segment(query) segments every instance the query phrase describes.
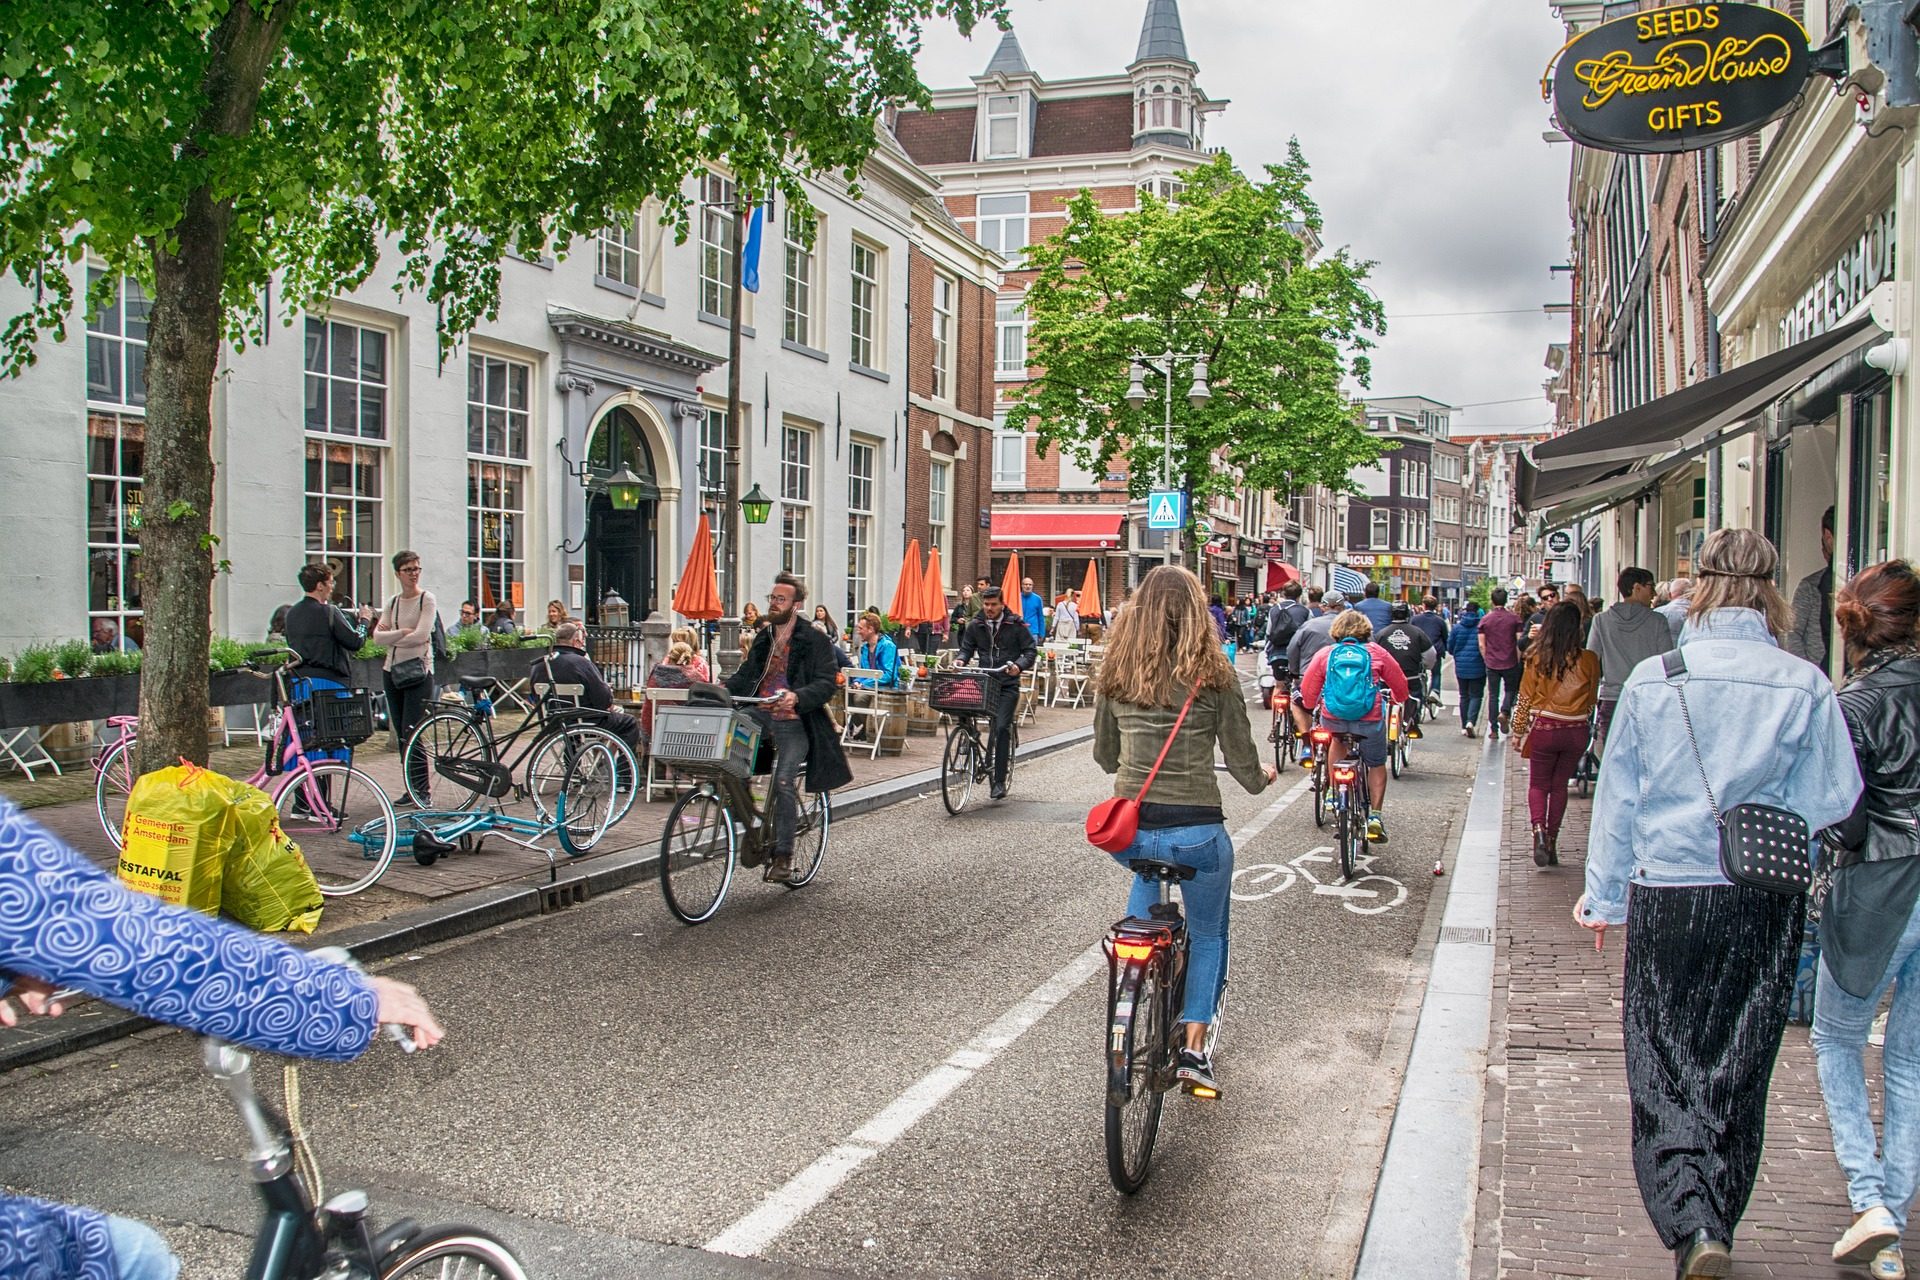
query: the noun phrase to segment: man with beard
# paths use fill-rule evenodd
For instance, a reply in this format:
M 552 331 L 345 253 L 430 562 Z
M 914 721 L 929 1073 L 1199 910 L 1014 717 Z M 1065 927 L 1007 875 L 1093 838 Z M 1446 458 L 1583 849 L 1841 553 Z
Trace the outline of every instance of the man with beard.
M 799 779 L 804 768 L 809 792 L 829 791 L 851 783 L 852 775 L 826 707 L 837 688 L 838 666 L 831 641 L 813 625 L 798 623 L 796 610 L 807 598 L 803 582 L 788 573 L 779 573 L 769 591 L 767 615 L 740 668 L 726 682 L 730 694 L 770 699 L 751 712 L 762 724 L 763 744 L 770 741 L 774 752 L 770 802 L 773 813 L 773 855 L 764 878 L 777 883 L 788 881 L 792 870 L 792 851 L 800 816 Z

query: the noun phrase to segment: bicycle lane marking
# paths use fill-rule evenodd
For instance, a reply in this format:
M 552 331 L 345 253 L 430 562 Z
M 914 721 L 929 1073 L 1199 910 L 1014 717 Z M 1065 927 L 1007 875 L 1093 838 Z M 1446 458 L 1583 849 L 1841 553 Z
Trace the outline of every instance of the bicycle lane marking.
M 919 1122 L 1106 966 L 1102 946 L 1095 942 L 900 1094 L 841 1142 L 764 1198 L 758 1205 L 705 1243 L 705 1251 L 741 1257 L 757 1256 L 844 1184 L 858 1169 L 908 1133 Z M 1264 830 L 1304 792 L 1312 779 L 1304 778 L 1231 836 L 1236 852 Z

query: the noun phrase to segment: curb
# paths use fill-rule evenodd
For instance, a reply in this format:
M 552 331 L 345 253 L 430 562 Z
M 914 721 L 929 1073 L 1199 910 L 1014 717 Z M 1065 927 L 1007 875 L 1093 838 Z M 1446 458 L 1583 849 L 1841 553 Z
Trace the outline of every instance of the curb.
M 456 895 L 426 907 L 293 946 L 344 946 L 362 963 L 370 964 L 522 919 L 559 912 L 566 907 L 650 879 L 659 857 L 655 846 L 592 858 L 580 870 L 547 880 L 544 873 Z M 74 1010 L 32 1039 L 0 1047 L 0 1074 L 97 1047 L 161 1025 L 98 1001 Z M 929 794 L 939 786 L 940 769 L 933 767 L 849 790 L 832 806 L 835 820 L 850 819 Z M 1090 724 L 1021 746 L 1015 757 L 1023 761 L 1066 750 L 1091 740 L 1094 728 Z

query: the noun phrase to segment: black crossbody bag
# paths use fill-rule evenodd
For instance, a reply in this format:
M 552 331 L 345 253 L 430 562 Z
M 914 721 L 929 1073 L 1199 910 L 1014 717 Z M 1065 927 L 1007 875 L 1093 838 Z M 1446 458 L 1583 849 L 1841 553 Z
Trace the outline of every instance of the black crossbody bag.
M 1808 893 L 1814 883 L 1810 826 L 1804 818 L 1788 810 L 1761 804 L 1741 804 L 1722 813 L 1708 781 L 1682 684 L 1675 680 L 1687 672 L 1683 653 L 1677 648 L 1662 657 L 1666 678 L 1678 695 L 1685 729 L 1718 831 L 1720 872 L 1733 884 L 1788 896 Z

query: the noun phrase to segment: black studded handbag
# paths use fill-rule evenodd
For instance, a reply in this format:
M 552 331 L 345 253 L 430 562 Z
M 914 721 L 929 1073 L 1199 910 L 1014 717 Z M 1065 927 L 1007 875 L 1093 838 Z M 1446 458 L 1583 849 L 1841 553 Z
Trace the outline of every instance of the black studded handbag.
M 1741 804 L 1721 813 L 1707 777 L 1703 760 L 1691 720 L 1683 684 L 1675 680 L 1686 673 L 1685 659 L 1678 648 L 1662 656 L 1666 678 L 1678 695 L 1684 725 L 1719 836 L 1720 871 L 1731 883 L 1783 895 L 1807 894 L 1814 883 L 1811 829 L 1805 819 L 1789 810 L 1761 804 Z

